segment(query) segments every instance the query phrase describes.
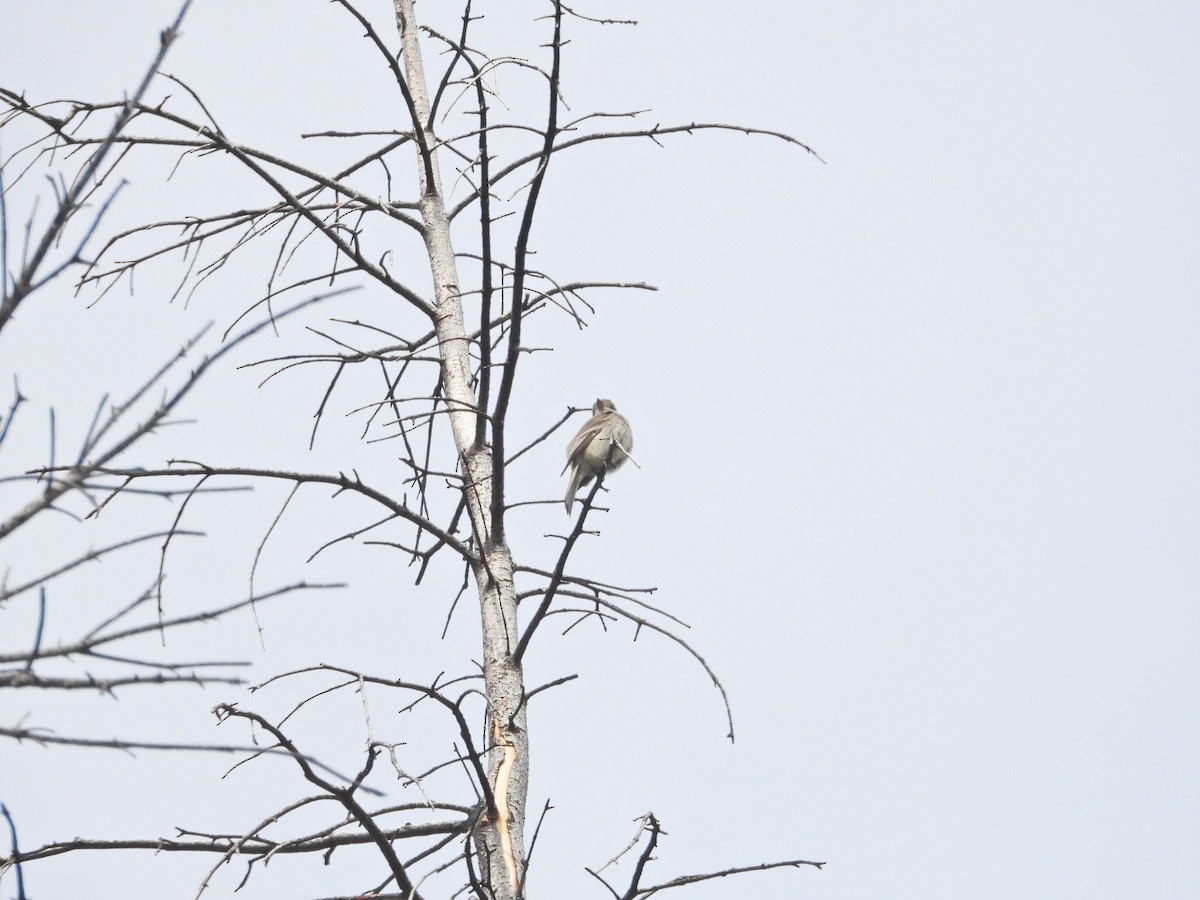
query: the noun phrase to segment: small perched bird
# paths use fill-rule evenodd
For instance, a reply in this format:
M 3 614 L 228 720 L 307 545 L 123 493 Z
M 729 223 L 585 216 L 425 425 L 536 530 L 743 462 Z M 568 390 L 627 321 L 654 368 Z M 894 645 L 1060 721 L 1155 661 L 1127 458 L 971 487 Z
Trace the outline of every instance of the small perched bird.
M 597 399 L 593 407 L 593 414 L 567 446 L 567 464 L 563 471 L 570 467 L 572 471 L 564 502 L 567 512 L 571 512 L 576 492 L 593 479 L 620 467 L 629 456 L 633 445 L 632 431 L 628 420 L 617 412 L 611 400 Z

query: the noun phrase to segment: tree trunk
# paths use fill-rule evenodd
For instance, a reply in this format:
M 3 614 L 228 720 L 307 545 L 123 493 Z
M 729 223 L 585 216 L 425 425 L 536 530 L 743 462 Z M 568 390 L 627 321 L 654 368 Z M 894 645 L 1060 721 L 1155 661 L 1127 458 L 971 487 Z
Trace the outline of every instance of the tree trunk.
M 511 555 L 503 538 L 494 543 L 491 516 L 493 473 L 497 463 L 489 447 L 475 443 L 475 423 L 479 405 L 472 386 L 468 345 L 456 265 L 436 155 L 431 149 L 436 144 L 429 116 L 429 99 L 424 75 L 412 0 L 393 0 L 402 43 L 405 75 L 422 138 L 418 143 L 418 169 L 422 194 L 420 204 L 435 293 L 436 324 L 444 387 L 453 434 L 466 481 L 464 488 L 469 514 L 483 561 L 474 571 L 481 608 L 484 673 L 487 701 L 488 775 L 496 808 L 485 810 L 474 832 L 481 879 L 489 891 L 489 900 L 515 900 L 522 895 L 525 856 L 523 836 L 528 778 L 528 746 L 522 669 L 511 657 L 518 641 L 516 596 Z

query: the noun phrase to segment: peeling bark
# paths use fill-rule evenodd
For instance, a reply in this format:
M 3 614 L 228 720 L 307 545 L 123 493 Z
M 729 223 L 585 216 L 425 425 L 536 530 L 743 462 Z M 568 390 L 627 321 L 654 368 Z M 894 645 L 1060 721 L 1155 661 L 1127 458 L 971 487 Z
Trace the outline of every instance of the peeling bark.
M 511 553 L 504 541 L 493 542 L 491 514 L 495 460 L 489 447 L 476 444 L 474 428 L 479 404 L 472 387 L 468 345 L 455 258 L 436 155 L 424 159 L 422 149 L 436 146 L 412 0 L 393 0 L 402 43 L 404 71 L 422 141 L 418 141 L 418 170 L 422 191 L 420 206 L 434 287 L 437 332 L 444 387 L 453 435 L 467 480 L 465 490 L 470 518 L 482 558 L 474 573 L 480 601 L 489 747 L 488 774 L 497 807 L 481 816 L 474 834 L 483 881 L 494 900 L 515 900 L 521 896 L 525 857 L 524 828 L 529 766 L 522 667 L 512 657 L 518 640 L 516 598 Z

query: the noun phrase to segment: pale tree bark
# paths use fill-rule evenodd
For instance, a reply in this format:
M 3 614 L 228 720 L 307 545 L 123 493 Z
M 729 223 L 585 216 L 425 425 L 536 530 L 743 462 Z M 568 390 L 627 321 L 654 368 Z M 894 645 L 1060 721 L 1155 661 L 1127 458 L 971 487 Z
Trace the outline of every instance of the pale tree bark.
M 486 731 L 491 742 L 488 769 L 492 803 L 479 820 L 475 833 L 479 864 L 492 896 L 498 900 L 521 897 L 524 872 L 524 829 L 529 770 L 527 718 L 522 667 L 514 656 L 518 638 L 517 603 L 511 552 L 504 538 L 502 501 L 493 519 L 493 486 L 496 482 L 496 460 L 490 447 L 476 441 L 478 400 L 472 387 L 467 334 L 449 220 L 445 206 L 429 100 L 412 0 L 394 0 L 417 139 L 417 166 L 421 189 L 420 206 L 434 287 L 437 332 L 445 395 L 455 443 L 466 480 L 465 492 L 471 524 L 480 550 L 480 563 L 473 568 L 481 612 L 485 689 L 488 703 Z

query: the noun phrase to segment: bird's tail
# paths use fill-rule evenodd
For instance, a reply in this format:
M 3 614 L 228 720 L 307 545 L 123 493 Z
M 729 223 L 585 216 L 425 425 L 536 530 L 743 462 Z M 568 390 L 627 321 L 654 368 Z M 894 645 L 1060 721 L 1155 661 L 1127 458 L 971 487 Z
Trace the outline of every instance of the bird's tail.
M 564 503 L 567 513 L 571 513 L 575 496 L 583 478 L 583 473 L 581 467 L 573 466 L 571 476 L 564 499 Z

